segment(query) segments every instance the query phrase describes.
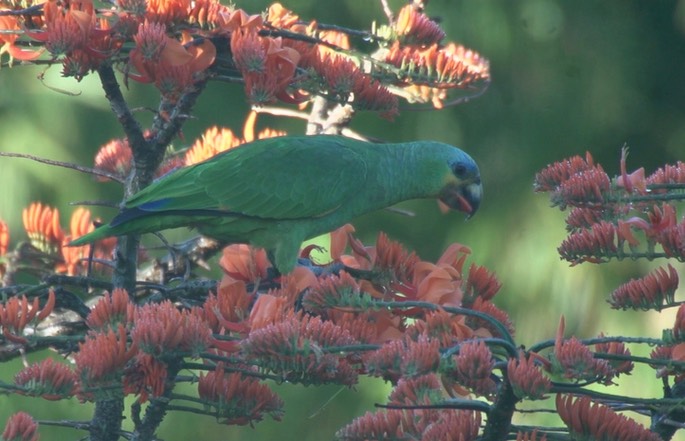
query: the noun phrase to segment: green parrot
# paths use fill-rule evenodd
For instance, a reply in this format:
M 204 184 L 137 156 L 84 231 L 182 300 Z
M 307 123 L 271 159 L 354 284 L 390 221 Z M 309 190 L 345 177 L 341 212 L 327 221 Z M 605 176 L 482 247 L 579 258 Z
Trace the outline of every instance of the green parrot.
M 392 144 L 374 144 L 340 136 L 318 135 L 317 136 L 279 137 L 259 140 L 228 150 L 205 161 L 169 173 L 126 200 L 122 211 L 110 222 L 71 242 L 72 247 L 88 244 L 106 237 L 153 232 L 184 226 L 195 228 L 202 234 L 227 243 L 247 243 L 266 249 L 273 264 L 281 274 L 289 273 L 297 263 L 300 246 L 303 241 L 338 228 L 359 215 L 387 207 L 405 200 L 420 198 L 438 198 L 451 208 L 465 212 L 470 217 L 478 208 L 483 193 L 478 167 L 470 156 L 458 148 L 444 143 L 422 141 Z

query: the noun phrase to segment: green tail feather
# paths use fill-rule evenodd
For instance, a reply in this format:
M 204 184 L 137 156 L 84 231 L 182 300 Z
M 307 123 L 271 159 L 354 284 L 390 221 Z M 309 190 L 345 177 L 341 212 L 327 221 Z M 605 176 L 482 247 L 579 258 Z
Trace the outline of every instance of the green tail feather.
M 92 243 L 105 238 L 117 235 L 117 232 L 108 223 L 97 228 L 93 231 L 76 239 L 71 241 L 67 246 L 80 246 Z

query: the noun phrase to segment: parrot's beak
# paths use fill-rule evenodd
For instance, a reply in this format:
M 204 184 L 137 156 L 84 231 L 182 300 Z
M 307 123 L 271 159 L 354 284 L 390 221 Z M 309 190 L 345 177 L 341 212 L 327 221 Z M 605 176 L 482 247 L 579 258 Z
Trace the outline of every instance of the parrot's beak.
M 479 178 L 467 184 L 463 184 L 459 185 L 455 183 L 444 187 L 438 199 L 446 204 L 449 208 L 467 213 L 467 219 L 471 217 L 475 214 L 479 207 L 483 191 L 480 179 Z

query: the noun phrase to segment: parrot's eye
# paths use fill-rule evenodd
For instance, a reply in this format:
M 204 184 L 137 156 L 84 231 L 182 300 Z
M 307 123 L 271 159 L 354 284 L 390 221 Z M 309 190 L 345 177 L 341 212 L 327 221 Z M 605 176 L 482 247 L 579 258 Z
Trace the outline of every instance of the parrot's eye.
M 455 164 L 453 164 L 452 169 L 453 172 L 456 176 L 461 178 L 465 176 L 467 172 L 467 167 L 463 163 L 459 162 Z

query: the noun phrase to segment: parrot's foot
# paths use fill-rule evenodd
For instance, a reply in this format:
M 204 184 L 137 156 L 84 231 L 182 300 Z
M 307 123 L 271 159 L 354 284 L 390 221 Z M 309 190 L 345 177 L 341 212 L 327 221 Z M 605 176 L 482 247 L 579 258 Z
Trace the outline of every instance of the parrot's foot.
M 340 271 L 344 271 L 356 278 L 372 281 L 377 278 L 377 272 L 370 270 L 365 270 L 349 267 L 340 262 L 334 262 L 324 265 L 320 265 L 314 264 L 309 258 L 298 258 L 298 266 L 303 266 L 311 270 L 316 277 L 325 276 L 331 274 L 339 275 Z

